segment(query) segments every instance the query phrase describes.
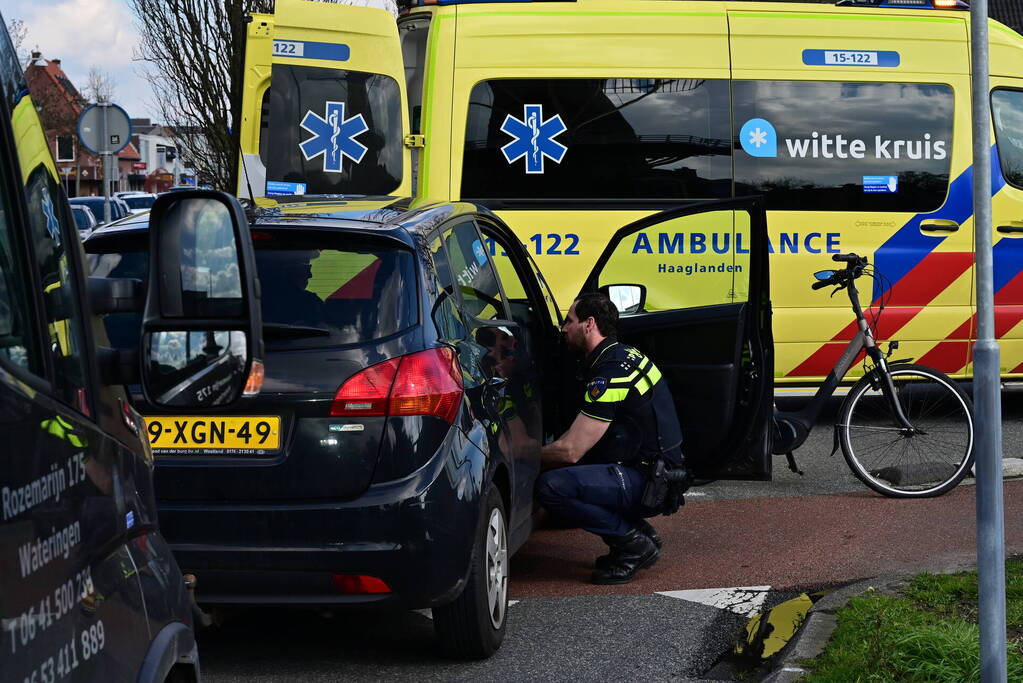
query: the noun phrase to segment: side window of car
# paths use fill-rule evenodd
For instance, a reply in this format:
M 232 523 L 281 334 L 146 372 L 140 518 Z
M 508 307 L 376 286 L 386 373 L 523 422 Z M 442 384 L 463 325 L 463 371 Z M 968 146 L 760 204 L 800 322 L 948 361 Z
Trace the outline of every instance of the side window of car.
M 89 414 L 87 389 L 88 385 L 84 340 L 84 316 L 78 296 L 77 283 L 71 249 L 76 245 L 77 235 L 64 210 L 60 191 L 46 168 L 40 165 L 30 175 L 25 188 L 29 219 L 29 226 L 36 256 L 36 267 L 40 277 L 50 346 L 54 363 L 55 390 L 60 398 L 78 410 Z
M 21 254 L 13 220 L 11 198 L 4 193 L 0 197 L 0 355 L 15 366 L 41 376 L 45 370 L 32 312 L 32 305 L 27 284 L 29 280 Z M 0 169 L 0 188 L 9 188 L 8 179 L 2 177 L 2 169 Z
M 481 222 L 480 227 L 487 247 L 507 297 L 506 305 L 511 319 L 530 329 L 537 329 L 538 320 L 536 311 L 533 306 L 525 280 L 533 275 L 527 271 L 522 273 L 514 260 L 509 256 L 510 244 L 506 239 L 488 228 L 487 224 Z
M 447 251 L 451 269 L 462 296 L 467 313 L 477 318 L 486 320 L 507 318 L 498 280 L 487 250 L 473 221 L 465 221 L 455 226 L 446 240 Z
M 430 315 L 442 339 L 450 341 L 464 339 L 466 335 L 465 327 L 459 314 L 452 276 L 441 235 L 437 235 L 430 241 L 430 250 L 436 276 L 437 294 Z M 449 238 L 450 230 L 442 237 Z

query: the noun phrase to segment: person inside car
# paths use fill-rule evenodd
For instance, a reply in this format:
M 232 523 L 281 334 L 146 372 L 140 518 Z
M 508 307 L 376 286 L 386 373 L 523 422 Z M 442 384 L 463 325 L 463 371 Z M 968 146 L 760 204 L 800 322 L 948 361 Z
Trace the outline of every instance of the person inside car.
M 567 525 L 598 534 L 610 547 L 610 554 L 598 558 L 591 582 L 599 584 L 619 584 L 631 581 L 639 569 L 651 566 L 659 559 L 660 538 L 645 518 L 659 513 L 641 503 L 650 465 L 659 458 L 672 468 L 682 468 L 681 429 L 670 392 L 657 367 L 639 350 L 616 341 L 618 312 L 607 296 L 598 292 L 583 293 L 572 305 L 562 328 L 567 348 L 583 356 L 585 391 L 579 412 L 568 431 L 540 451 L 545 471 L 537 481 L 537 496 L 547 511 Z

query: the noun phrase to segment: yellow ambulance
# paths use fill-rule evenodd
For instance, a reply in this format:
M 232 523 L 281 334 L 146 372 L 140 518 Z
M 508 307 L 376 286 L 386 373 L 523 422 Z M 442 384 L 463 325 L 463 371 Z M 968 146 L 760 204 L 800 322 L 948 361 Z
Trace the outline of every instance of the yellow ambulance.
M 396 21 L 385 11 L 301 0 L 278 0 L 276 15 L 256 15 L 248 31 L 240 196 L 311 194 L 360 195 L 417 193 L 422 198 L 471 201 L 487 206 L 513 227 L 539 264 L 563 306 L 572 300 L 614 230 L 634 220 L 689 200 L 763 194 L 769 211 L 777 382 L 815 382 L 827 374 L 855 331 L 847 301 L 810 288 L 812 272 L 830 267 L 830 254 L 852 252 L 868 255 L 876 272 L 870 307 L 882 338 L 900 341 L 898 354 L 963 378 L 972 374 L 970 348 L 976 333 L 972 201 L 969 12 L 962 0 L 840 0 L 837 4 L 647 0 L 578 0 L 566 2 L 479 2 L 455 0 L 410 7 Z M 1005 378 L 1023 377 L 1023 36 L 990 21 L 996 326 Z M 648 309 L 668 295 L 689 305 L 734 301 L 729 269 L 742 269 L 740 231 L 721 221 L 682 233 L 640 233 L 635 239 L 628 281 L 646 286 Z

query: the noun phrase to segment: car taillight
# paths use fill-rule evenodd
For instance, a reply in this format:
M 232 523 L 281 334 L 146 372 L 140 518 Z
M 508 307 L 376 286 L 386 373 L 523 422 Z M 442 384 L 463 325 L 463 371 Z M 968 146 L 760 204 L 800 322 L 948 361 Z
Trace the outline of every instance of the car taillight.
M 450 423 L 454 421 L 463 393 L 461 374 L 454 351 L 446 347 L 426 350 L 386 361 L 365 369 L 348 379 L 337 391 L 331 407 L 331 416 L 404 416 L 425 415 L 436 416 Z
M 390 593 L 391 590 L 387 583 L 380 579 L 372 576 L 347 574 L 332 574 L 331 578 L 336 590 L 340 593 L 345 594 L 383 594 Z
M 336 393 L 330 411 L 331 416 L 386 416 L 389 393 L 401 358 L 394 358 L 372 366 L 361 371 L 344 382 Z

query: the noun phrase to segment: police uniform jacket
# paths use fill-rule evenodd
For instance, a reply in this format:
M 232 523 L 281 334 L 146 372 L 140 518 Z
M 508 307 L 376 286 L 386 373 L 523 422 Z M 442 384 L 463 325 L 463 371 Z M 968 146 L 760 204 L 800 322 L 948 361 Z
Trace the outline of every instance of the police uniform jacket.
M 616 463 L 637 467 L 649 463 L 659 455 L 670 465 L 680 468 L 683 464 L 681 429 L 671 394 L 661 373 L 651 360 L 635 348 L 608 336 L 583 361 L 585 387 L 580 412 L 591 418 L 612 423 L 606 433 L 582 460 L 582 464 Z

